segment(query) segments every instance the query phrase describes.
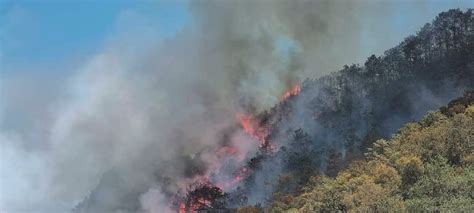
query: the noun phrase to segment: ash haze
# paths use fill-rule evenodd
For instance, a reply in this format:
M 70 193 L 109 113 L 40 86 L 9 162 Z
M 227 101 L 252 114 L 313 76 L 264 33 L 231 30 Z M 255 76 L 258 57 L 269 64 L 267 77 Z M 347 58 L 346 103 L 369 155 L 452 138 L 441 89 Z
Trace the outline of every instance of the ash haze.
M 191 180 L 187 172 L 191 160 L 200 166 L 205 174 L 218 166 L 211 150 L 223 143 L 224 132 L 237 126 L 236 113 L 261 112 L 276 104 L 284 91 L 306 78 L 314 78 L 334 71 L 346 64 L 363 61 L 368 55 L 381 53 L 421 27 L 444 9 L 474 7 L 473 1 L 267 1 L 100 1 L 42 2 L 5 0 L 0 3 L 0 159 L 0 212 L 68 212 L 79 204 L 86 205 L 89 212 L 128 211 L 160 212 L 170 211 L 164 187 L 165 183 L 156 179 L 156 175 L 173 177 L 170 185 L 179 187 Z M 242 129 L 233 130 L 228 141 L 244 153 L 256 152 L 257 147 Z

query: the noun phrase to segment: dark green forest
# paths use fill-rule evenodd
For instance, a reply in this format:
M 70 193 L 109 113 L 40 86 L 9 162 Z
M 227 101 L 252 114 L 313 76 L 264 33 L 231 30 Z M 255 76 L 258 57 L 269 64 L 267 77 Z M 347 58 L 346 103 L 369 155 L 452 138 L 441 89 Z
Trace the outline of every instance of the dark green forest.
M 339 211 L 364 212 L 388 212 L 396 210 L 417 211 L 464 211 L 469 212 L 474 210 L 474 150 L 474 92 L 472 91 L 437 111 L 431 111 L 418 122 L 405 124 L 394 136 L 387 140 L 381 139 L 375 142 L 365 153 L 365 158 L 351 162 L 349 166 L 341 171 L 334 177 L 329 177 L 325 175 L 312 176 L 304 186 L 302 192 L 295 195 L 276 192 L 272 204 L 268 209 L 272 212 L 314 212 L 318 211 L 329 212 Z M 255 207 L 248 207 L 240 210 L 246 212 Z

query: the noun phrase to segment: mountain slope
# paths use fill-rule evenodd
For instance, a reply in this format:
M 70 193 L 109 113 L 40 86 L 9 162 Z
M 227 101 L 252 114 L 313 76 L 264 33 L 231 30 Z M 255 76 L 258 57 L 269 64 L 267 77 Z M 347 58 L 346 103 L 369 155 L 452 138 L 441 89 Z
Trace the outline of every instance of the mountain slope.
M 289 196 L 278 196 L 272 206 L 272 211 L 278 212 L 285 210 L 301 212 L 329 211 L 370 212 L 399 210 L 418 211 L 474 211 L 474 198 L 472 194 L 474 187 L 474 91 L 464 93 L 464 97 L 455 101 L 440 111 L 428 113 L 420 122 L 406 124 L 389 140 L 378 140 L 368 151 L 366 159 L 354 162 L 346 169 L 340 172 L 334 179 L 323 176 L 312 177 L 310 181 L 306 184 L 304 193 L 295 197 Z
M 424 26 L 415 36 L 411 36 L 381 56 L 370 56 L 363 66 L 357 65 L 344 66 L 342 70 L 318 79 L 307 79 L 299 85 L 297 91 L 288 96 L 279 104 L 267 111 L 252 117 L 257 130 L 250 131 L 262 144 L 257 154 L 246 153 L 245 176 L 239 176 L 235 190 L 224 192 L 216 186 L 199 183 L 183 194 L 176 193 L 172 176 L 163 176 L 156 167 L 156 183 L 167 197 L 163 198 L 171 209 L 189 211 L 200 209 L 212 210 L 233 209 L 243 206 L 260 204 L 264 207 L 273 207 L 277 210 L 296 209 L 357 209 L 361 211 L 385 207 L 410 208 L 423 207 L 424 189 L 418 190 L 421 194 L 407 196 L 411 188 L 401 188 L 386 189 L 380 180 L 403 185 L 406 181 L 395 164 L 386 162 L 363 165 L 356 173 L 346 177 L 340 171 L 348 167 L 351 162 L 365 162 L 363 153 L 377 140 L 390 137 L 405 123 L 420 119 L 426 112 L 440 107 L 467 89 L 474 87 L 474 10 L 452 10 L 439 14 L 433 22 Z M 105 175 L 99 186 L 76 208 L 76 212 L 90 212 L 95 210 L 133 212 L 139 208 L 138 194 L 142 194 L 146 191 L 130 191 L 108 205 L 99 198 L 120 188 L 121 180 L 109 181 L 111 175 Z M 443 158 L 420 162 L 427 168 L 441 168 L 459 175 L 450 156 L 446 154 Z M 186 176 L 192 179 L 202 174 L 198 161 L 200 156 L 197 152 L 193 157 L 186 156 L 186 165 L 191 168 Z M 356 187 L 360 185 L 372 187 L 376 196 L 387 196 L 383 203 L 370 203 L 369 193 Z M 350 201 L 342 204 L 314 198 L 332 194 L 347 197 Z M 341 186 L 354 187 L 356 194 L 349 194 L 343 190 L 336 194 L 332 193 Z M 373 177 L 372 169 L 388 174 L 387 177 Z M 446 113 L 458 113 L 461 108 L 445 108 Z M 412 164 L 409 158 L 400 163 Z M 464 154 L 459 162 L 467 161 Z M 465 202 L 467 198 L 460 198 L 459 203 Z M 227 137 L 233 131 L 222 133 Z M 425 185 L 417 186 L 422 188 L 432 180 L 427 180 Z M 181 209 L 183 203 L 200 205 L 186 205 Z M 108 181 L 114 184 L 105 186 Z M 465 184 L 464 179 L 458 184 Z M 201 195 L 205 195 L 204 203 Z
M 286 185 L 286 192 L 293 193 L 299 191 L 301 184 L 305 183 L 310 176 L 323 173 L 334 176 L 351 161 L 362 158 L 365 151 L 377 139 L 390 137 L 404 123 L 420 119 L 427 111 L 438 108 L 459 95 L 466 89 L 474 88 L 474 14 L 472 9 L 464 12 L 456 9 L 440 13 L 431 24 L 427 24 L 415 35 L 407 38 L 397 46 L 385 52 L 383 56 L 370 56 L 363 66 L 356 65 L 346 66 L 340 71 L 318 79 L 308 79 L 302 83 L 300 93 L 289 98 L 269 111 L 260 115 L 260 125 L 268 129 L 267 140 L 280 151 L 271 154 L 264 150 L 256 158 L 258 163 L 252 162 L 256 170 L 245 182 L 246 194 L 250 203 L 264 203 L 282 185 Z M 288 176 L 284 182 L 280 184 L 282 176 Z

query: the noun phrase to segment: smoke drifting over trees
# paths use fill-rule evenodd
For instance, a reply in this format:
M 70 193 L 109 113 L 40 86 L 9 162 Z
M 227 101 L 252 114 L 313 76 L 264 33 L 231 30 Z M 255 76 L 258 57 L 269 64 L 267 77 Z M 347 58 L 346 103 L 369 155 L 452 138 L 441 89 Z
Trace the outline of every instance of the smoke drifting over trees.
M 361 158 L 371 144 L 378 139 L 390 137 L 402 124 L 420 119 L 423 114 L 432 109 L 436 109 L 455 97 L 461 95 L 463 90 L 470 89 L 474 87 L 473 53 L 474 35 L 472 31 L 474 24 L 473 11 L 450 10 L 439 14 L 433 22 L 424 26 L 416 35 L 408 37 L 397 46 L 388 50 L 382 57 L 370 56 L 363 67 L 356 65 L 346 66 L 340 71 L 315 80 L 307 80 L 302 83 L 300 94 L 274 107 L 267 116 L 278 117 L 278 122 L 272 124 L 272 133 L 267 137 L 282 151 L 271 155 L 261 163 L 261 167 L 275 168 L 278 164 L 284 169 L 280 172 L 291 175 L 290 181 L 282 182 L 286 186 L 293 186 L 288 192 L 294 192 L 302 187 L 298 182 L 307 180 L 310 175 L 323 174 L 333 177 L 350 162 Z M 257 171 L 253 174 L 256 178 L 253 184 L 257 186 L 267 182 L 278 183 L 281 173 L 273 173 Z M 249 197 L 255 193 L 262 198 L 257 202 L 264 202 L 276 191 L 258 189 L 254 191 L 254 187 L 249 187 Z
M 252 171 L 244 176 L 237 176 L 245 180 L 236 191 L 230 190 L 230 197 L 234 195 L 244 199 L 234 203 L 227 203 L 227 207 L 260 203 L 265 205 L 275 192 L 294 194 L 312 175 L 323 174 L 334 176 L 352 160 L 361 158 L 366 148 L 379 138 L 388 137 L 405 122 L 418 119 L 427 111 L 438 107 L 474 84 L 472 64 L 473 35 L 471 31 L 473 23 L 472 11 L 462 12 L 458 10 L 452 10 L 441 14 L 430 24 L 425 25 L 417 35 L 406 38 L 401 44 L 389 50 L 382 57 L 370 56 L 363 67 L 357 65 L 345 66 L 343 70 L 315 80 L 305 80 L 296 94 L 288 97 L 269 111 L 263 113 L 247 122 L 257 122 L 248 126 L 254 130 L 246 131 L 262 144 L 254 157 L 247 153 L 246 164 L 238 164 Z M 222 175 L 219 165 L 213 170 L 206 166 L 217 159 L 206 159 L 207 153 L 198 152 L 195 159 L 185 162 L 183 166 L 195 172 L 187 173 L 189 177 Z M 200 206 L 186 205 L 185 210 L 200 209 L 221 197 L 207 198 L 196 198 Z M 208 188 L 207 181 L 211 184 L 217 184 L 212 180 L 204 180 L 194 179 L 194 181 L 207 183 L 202 187 L 190 191 L 195 193 Z M 225 137 L 224 145 L 234 146 L 232 137 Z M 192 163 L 197 161 L 205 165 L 201 174 L 198 166 Z M 160 177 L 169 178 L 174 181 L 176 177 L 161 173 Z M 179 189 L 161 189 L 171 194 Z M 230 135 L 241 134 L 234 131 L 225 131 Z M 232 168 L 234 163 L 222 164 Z
M 443 13 L 430 25 L 426 25 L 417 35 L 410 37 L 381 57 L 371 56 L 363 66 L 351 65 L 338 72 L 320 77 L 358 57 L 366 38 L 362 29 L 368 19 L 390 11 L 388 7 L 360 2 L 332 1 L 196 1 L 189 4 L 195 23 L 160 43 L 132 50 L 113 43 L 93 59 L 59 90 L 65 90 L 42 110 L 37 109 L 42 118 L 28 133 L 4 124 L 0 128 L 0 140 L 2 144 L 2 187 L 18 193 L 11 195 L 1 194 L 2 208 L 14 211 L 55 211 L 74 207 L 77 212 L 134 212 L 139 211 L 158 212 L 179 210 L 182 196 L 199 194 L 203 188 L 189 191 L 196 182 L 204 184 L 212 195 L 226 200 L 229 208 L 265 202 L 278 189 L 292 194 L 313 175 L 326 172 L 335 175 L 349 160 L 358 158 L 374 140 L 392 134 L 402 123 L 419 118 L 428 110 L 438 107 L 473 85 L 473 22 L 472 10 L 465 12 L 455 10 Z M 269 128 L 265 138 L 273 144 L 260 143 L 243 129 L 238 118 L 240 114 L 256 116 L 252 121 Z M 3 123 L 15 106 L 2 101 L 0 115 Z M 11 83 L 6 78 L 2 99 L 13 100 Z M 285 91 L 298 83 L 302 90 L 280 101 Z M 224 204 L 219 202 L 208 206 L 221 208 Z M 194 200 L 184 200 L 187 209 Z M 30 140 L 40 141 L 40 145 L 31 145 Z

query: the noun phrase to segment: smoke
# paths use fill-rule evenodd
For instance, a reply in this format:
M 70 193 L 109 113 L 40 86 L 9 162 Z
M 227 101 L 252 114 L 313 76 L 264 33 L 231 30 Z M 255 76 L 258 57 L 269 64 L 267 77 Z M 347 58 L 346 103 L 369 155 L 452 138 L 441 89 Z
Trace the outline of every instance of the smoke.
M 166 213 L 175 212 L 168 207 L 167 208 L 166 198 L 161 192 L 159 189 L 150 188 L 147 192 L 140 197 L 140 202 L 142 207 L 145 212 L 155 213 L 159 213 L 162 212 Z
M 172 37 L 155 42 L 148 36 L 127 33 L 109 41 L 101 52 L 92 57 L 69 78 L 53 81 L 57 88 L 45 88 L 49 80 L 34 78 L 36 84 L 29 90 L 23 77 L 3 78 L 1 83 L 0 136 L 2 151 L 0 209 L 11 212 L 20 211 L 63 211 L 77 204 L 87 211 L 134 211 L 138 208 L 148 213 L 168 208 L 169 194 L 184 188 L 198 177 L 208 175 L 222 167 L 221 160 L 236 161 L 257 150 L 258 144 L 237 127 L 236 114 L 258 112 L 273 106 L 286 89 L 307 77 L 316 77 L 334 70 L 343 64 L 358 60 L 367 43 L 364 26 L 369 18 L 381 16 L 388 9 L 378 4 L 373 6 L 363 2 L 329 1 L 196 1 L 189 4 L 194 21 Z M 216 149 L 225 145 L 236 147 L 241 156 L 228 158 L 215 156 Z M 150 30 L 143 26 L 136 31 Z M 378 37 L 373 41 L 380 42 L 384 38 Z

